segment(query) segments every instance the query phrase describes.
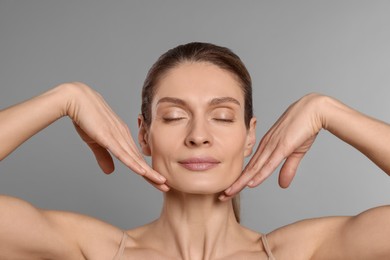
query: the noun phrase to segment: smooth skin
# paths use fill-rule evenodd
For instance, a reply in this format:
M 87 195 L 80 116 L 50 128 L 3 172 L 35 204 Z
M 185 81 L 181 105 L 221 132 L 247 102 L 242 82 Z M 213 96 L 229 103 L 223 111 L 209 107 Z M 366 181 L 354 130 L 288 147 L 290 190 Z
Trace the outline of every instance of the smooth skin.
M 260 235 L 239 225 L 235 218 L 231 201 L 218 201 L 219 194 L 236 180 L 242 172 L 245 155 L 249 156 L 255 143 L 255 119 L 253 118 L 248 129 L 245 124 L 244 101 L 243 93 L 234 76 L 214 65 L 207 63 L 196 63 L 186 62 L 169 71 L 157 84 L 155 94 L 151 103 L 152 119 L 149 127 L 140 119 L 139 141 L 145 155 L 151 155 L 153 168 L 166 177 L 167 183 L 171 190 L 165 193 L 163 207 L 160 217 L 156 221 L 129 232 L 138 245 L 139 259 L 228 259 L 249 259 L 253 257 L 258 259 L 264 256 L 260 241 Z
M 287 187 L 293 178 L 299 163 L 321 129 L 325 129 L 363 153 L 386 173 L 390 175 L 390 125 L 366 116 L 330 97 L 311 93 L 291 105 L 288 109 L 262 139 L 256 152 L 242 174 L 229 189 L 229 184 L 214 195 L 214 201 L 207 193 L 203 196 L 190 196 L 180 188 L 183 184 L 168 175 L 163 177 L 146 164 L 132 139 L 128 128 L 108 106 L 100 95 L 82 83 L 68 83 L 59 86 L 39 96 L 4 110 L 0 111 L 0 159 L 4 158 L 30 137 L 61 117 L 67 116 L 72 119 L 81 137 L 92 149 L 102 170 L 106 173 L 112 172 L 114 168 L 110 153 L 165 193 L 165 202 L 161 217 L 158 221 L 127 232 L 130 236 L 125 254 L 130 259 L 155 258 L 162 259 L 267 259 L 257 233 L 246 229 L 234 222 L 229 199 L 246 186 L 255 187 L 265 179 L 286 159 L 280 174 L 279 182 L 282 187 Z M 112 259 L 118 248 L 122 233 L 120 229 L 90 217 L 68 212 L 41 210 L 22 200 L 0 195 L 0 259 Z M 390 249 L 388 242 L 390 238 L 390 206 L 384 206 L 368 210 L 354 217 L 334 217 L 305 220 L 278 229 L 267 235 L 276 259 L 390 259 Z M 174 73 L 192 72 L 196 79 L 207 79 L 214 76 L 214 83 L 228 79 L 230 74 L 217 68 L 210 70 L 210 64 L 193 64 L 193 66 L 183 66 L 173 69 L 170 80 L 178 80 Z M 184 214 L 199 214 L 195 217 L 207 217 L 206 213 L 191 211 L 197 205 L 214 211 L 217 217 L 225 215 L 225 219 L 203 219 L 197 227 L 191 218 L 186 218 L 188 230 L 180 231 L 183 222 L 170 223 L 169 212 L 180 212 Z M 189 119 L 194 126 L 198 137 L 216 138 L 208 122 L 199 119 L 206 113 L 199 112 Z M 152 128 L 146 129 L 140 117 L 140 133 L 139 138 L 143 152 L 153 154 L 153 147 L 158 140 L 151 137 Z M 191 229 L 199 228 L 198 239 L 215 240 L 218 244 L 191 245 Z M 203 100 L 187 100 L 187 112 L 198 105 L 206 111 L 209 104 Z M 179 149 L 195 149 L 194 144 L 218 145 L 201 138 L 187 142 L 188 147 Z M 249 130 L 242 146 L 242 157 L 254 142 Z M 163 241 L 177 249 L 166 254 Z M 231 234 L 238 234 L 240 239 L 228 240 Z M 156 169 L 163 169 L 163 165 L 157 159 Z M 192 205 L 187 208 L 181 204 L 185 201 Z M 240 100 L 235 91 L 229 93 Z M 150 231 L 159 231 L 153 238 Z M 163 88 L 169 93 L 175 89 Z M 162 239 L 166 234 L 171 239 Z M 196 84 L 209 84 L 205 81 Z M 195 136 L 190 130 L 187 134 Z

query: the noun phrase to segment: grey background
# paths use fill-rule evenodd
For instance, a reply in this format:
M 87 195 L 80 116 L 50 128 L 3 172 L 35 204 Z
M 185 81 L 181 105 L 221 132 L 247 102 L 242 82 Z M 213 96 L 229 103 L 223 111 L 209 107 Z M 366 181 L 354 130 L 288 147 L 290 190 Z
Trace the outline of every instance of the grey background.
M 384 1 L 127 1 L 1 1 L 0 7 L 0 107 L 4 108 L 38 94 L 62 82 L 75 81 L 85 82 L 102 94 L 113 108 L 130 127 L 134 137 L 137 132 L 137 117 L 140 105 L 140 89 L 147 71 L 159 55 L 178 44 L 194 41 L 206 41 L 229 47 L 243 59 L 253 77 L 255 112 L 259 120 L 258 140 L 290 103 L 308 92 L 318 92 L 334 96 L 353 107 L 390 123 L 390 1 Z M 88 148 L 78 137 L 69 119 L 63 118 L 33 137 L 0 164 L 0 192 L 25 199 L 38 207 L 74 211 L 100 218 L 121 228 L 132 228 L 152 220 L 159 215 L 162 195 L 142 179 L 117 162 L 115 175 L 105 176 L 100 170 Z M 286 224 L 305 218 L 332 215 L 352 215 L 375 206 L 389 203 L 390 193 L 389 178 L 361 154 L 328 133 L 321 132 L 317 141 L 302 163 L 291 187 L 285 191 L 278 187 L 276 173 L 258 188 L 244 191 L 242 197 L 243 224 L 257 231 L 267 232 Z

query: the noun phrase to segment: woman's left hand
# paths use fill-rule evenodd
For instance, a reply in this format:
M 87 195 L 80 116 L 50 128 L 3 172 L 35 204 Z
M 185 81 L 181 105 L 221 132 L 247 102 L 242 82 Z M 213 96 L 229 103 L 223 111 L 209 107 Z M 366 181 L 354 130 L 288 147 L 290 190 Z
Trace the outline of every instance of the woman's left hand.
M 323 128 L 323 117 L 321 113 L 321 101 L 323 96 L 316 94 L 310 94 L 303 97 L 289 107 L 265 135 L 262 139 L 255 153 L 245 168 L 242 174 L 232 186 L 226 190 L 220 197 L 221 200 L 225 200 L 234 196 L 246 186 L 255 187 L 261 183 L 284 161 L 279 176 L 279 185 L 283 188 L 287 188 L 290 184 L 295 175 L 300 162 L 313 143 L 318 133 Z

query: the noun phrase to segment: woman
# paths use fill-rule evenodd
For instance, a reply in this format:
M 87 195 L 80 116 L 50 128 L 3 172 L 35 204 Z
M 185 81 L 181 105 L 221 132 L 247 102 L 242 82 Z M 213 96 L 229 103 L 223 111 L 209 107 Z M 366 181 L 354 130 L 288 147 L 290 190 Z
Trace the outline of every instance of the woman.
M 293 178 L 299 163 L 321 129 L 325 129 L 362 152 L 388 174 L 390 173 L 390 126 L 360 113 L 330 97 L 314 94 L 305 96 L 290 106 L 263 138 L 256 152 L 242 173 L 244 158 L 250 155 L 255 142 L 256 119 L 252 115 L 251 81 L 248 72 L 238 57 L 226 48 L 204 43 L 190 43 L 175 48 L 162 55 L 149 72 L 143 88 L 142 115 L 138 117 L 139 127 L 138 140 L 143 154 L 152 157 L 152 169 L 145 163 L 126 126 L 105 103 L 102 97 L 86 85 L 79 83 L 63 84 L 39 96 L 0 112 L 0 159 L 5 157 L 31 136 L 63 116 L 71 117 L 80 136 L 93 151 L 100 166 L 105 173 L 111 173 L 114 168 L 110 153 L 163 192 L 164 200 L 161 216 L 154 222 L 126 232 L 88 216 L 65 212 L 40 210 L 21 200 L 5 196 L 0 197 L 1 216 L 0 221 L 0 259 L 299 259 L 390 259 L 390 237 L 390 206 L 372 209 L 353 217 L 336 217 L 305 220 L 278 229 L 265 236 L 240 226 L 236 196 L 246 186 L 255 187 L 271 174 L 285 158 L 278 183 L 286 188 Z

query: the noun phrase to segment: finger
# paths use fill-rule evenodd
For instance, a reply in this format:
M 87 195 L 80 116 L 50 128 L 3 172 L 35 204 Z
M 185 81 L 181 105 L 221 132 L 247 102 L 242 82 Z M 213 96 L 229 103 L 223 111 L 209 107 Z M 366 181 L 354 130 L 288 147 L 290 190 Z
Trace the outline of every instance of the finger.
M 115 139 L 112 135 L 106 139 L 110 140 L 110 145 L 107 145 L 107 149 L 115 155 L 119 160 L 136 173 L 149 179 L 154 183 L 163 184 L 166 180 L 164 177 L 155 171 L 147 164 L 137 148 L 136 149 L 135 144 L 131 138 L 129 130 L 125 130 L 124 132 L 128 138 L 123 137 L 121 134 Z M 113 159 L 106 150 L 106 155 L 110 156 L 111 161 Z M 129 143 L 133 143 L 134 145 L 130 147 Z M 167 189 L 163 185 L 162 190 Z M 105 150 L 101 145 L 100 147 Z M 112 168 L 114 165 L 112 162 Z
M 117 139 L 111 136 L 112 137 L 106 137 L 109 141 L 108 140 L 106 145 L 104 141 L 103 140 L 103 144 L 106 149 L 111 152 L 114 156 L 128 167 L 133 171 L 141 175 L 145 175 L 146 171 L 143 166 L 142 167 L 137 156 L 132 155 L 129 151 L 126 151 Z
M 277 128 L 280 124 L 281 118 L 279 118 L 279 119 L 269 131 L 263 136 L 255 153 L 251 159 L 248 163 L 243 172 L 244 173 L 252 171 L 258 172 L 262 168 L 262 164 L 269 158 L 278 145 L 278 142 L 273 141 L 274 136 L 278 134 Z
M 116 128 L 119 132 L 119 135 L 124 138 L 123 139 L 126 143 L 128 145 L 122 145 L 123 148 L 129 152 L 129 154 L 133 154 L 137 156 L 142 159 L 143 159 L 142 154 L 140 153 L 138 148 L 133 139 L 130 131 L 126 123 L 117 115 L 116 114 L 108 104 L 103 100 L 103 102 L 107 111 L 107 112 L 110 116 L 110 119 L 112 116 L 113 124 L 115 124 Z
M 136 162 L 137 166 L 137 167 L 141 167 L 142 171 L 135 172 L 147 178 L 156 183 L 162 184 L 166 181 L 165 177 L 153 170 L 146 162 L 137 148 L 134 148 L 135 144 L 132 148 L 136 150 L 134 152 L 133 150 L 129 151 L 129 146 L 121 147 L 124 151 L 124 157 L 118 157 L 125 165 L 129 165 L 126 162 L 126 158 L 131 158 L 131 162 Z M 128 166 L 131 167 L 131 165 Z
M 271 134 L 270 134 L 263 137 L 254 155 L 248 163 L 240 177 L 227 189 L 225 190 L 224 194 L 228 197 L 234 196 L 247 186 L 247 184 L 261 169 L 263 165 L 268 159 L 272 152 L 274 145 L 269 143 L 270 138 Z
M 131 133 L 127 125 L 119 118 L 117 118 L 118 122 L 118 126 L 120 133 L 120 138 L 118 138 L 118 141 L 122 148 L 124 150 L 144 169 L 143 173 L 139 173 L 142 175 L 153 179 L 154 178 L 158 178 L 165 181 L 165 178 L 161 175 L 155 171 L 148 165 L 144 159 L 144 158 L 138 147 L 134 141 L 131 135 Z
M 158 184 L 153 182 L 149 179 L 144 177 L 145 180 L 159 190 L 163 192 L 166 192 L 170 190 L 170 188 L 167 184 L 163 183 L 165 184 Z
M 132 153 L 140 158 L 143 158 L 141 153 L 140 152 L 131 135 L 131 133 L 128 127 L 125 122 L 124 122 L 118 117 L 117 116 L 115 121 L 117 125 L 117 129 L 119 130 L 120 137 L 121 136 L 125 142 L 123 145 L 123 148 L 127 150 L 128 150 L 129 153 Z
M 130 134 L 130 132 L 127 126 L 113 111 L 101 97 L 100 98 L 103 103 L 103 108 L 100 112 L 101 116 L 105 119 L 104 125 L 107 127 L 99 136 L 91 139 L 99 143 L 101 147 L 106 149 L 114 155 L 119 160 L 132 170 L 134 172 L 151 180 L 156 183 L 163 183 L 167 180 L 161 175 L 152 169 L 145 161 L 134 142 Z M 107 154 L 105 156 L 107 159 Z
M 266 155 L 262 156 L 264 157 L 260 157 L 252 158 L 252 164 L 250 167 L 251 170 L 245 169 L 239 178 L 227 189 L 224 192 L 219 198 L 220 200 L 224 201 L 229 199 L 233 197 L 246 187 L 248 182 L 251 180 L 260 169 L 260 168 L 263 163 L 262 161 L 266 160 Z
M 279 183 L 280 187 L 284 188 L 288 188 L 296 174 L 297 169 L 304 155 L 300 154 L 296 155 L 297 154 L 293 154 L 287 158 L 280 171 L 279 178 Z
M 144 159 L 137 156 L 126 151 L 118 144 L 113 148 L 108 149 L 123 163 L 136 173 L 147 178 L 156 183 L 162 184 L 166 181 L 165 177 L 164 177 L 152 169 L 144 160 Z
M 127 126 L 122 122 L 118 120 L 111 118 L 111 125 L 115 125 L 117 128 L 112 128 L 110 133 L 106 133 L 103 138 L 100 138 L 101 145 L 111 152 L 114 156 L 128 167 L 133 171 L 138 174 L 146 177 L 157 183 L 163 183 L 167 180 L 164 177 L 155 171 L 147 164 L 139 151 L 130 135 L 130 131 L 125 129 Z
M 237 194 L 243 189 L 247 186 L 248 182 L 250 182 L 257 173 L 262 169 L 263 165 L 269 158 L 272 154 L 277 145 L 271 141 L 275 131 L 275 128 L 271 128 L 267 133 L 261 140 L 257 149 L 255 153 L 246 166 L 241 175 L 229 188 L 225 190 L 223 194 L 218 198 L 223 201 L 231 198 Z
M 283 154 L 281 153 L 280 149 L 276 149 L 269 158 L 264 164 L 263 166 L 253 178 L 253 179 L 248 182 L 248 186 L 252 188 L 257 186 L 260 184 L 267 178 L 272 174 L 285 158 Z

